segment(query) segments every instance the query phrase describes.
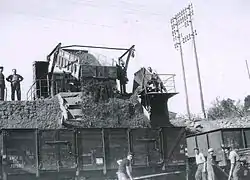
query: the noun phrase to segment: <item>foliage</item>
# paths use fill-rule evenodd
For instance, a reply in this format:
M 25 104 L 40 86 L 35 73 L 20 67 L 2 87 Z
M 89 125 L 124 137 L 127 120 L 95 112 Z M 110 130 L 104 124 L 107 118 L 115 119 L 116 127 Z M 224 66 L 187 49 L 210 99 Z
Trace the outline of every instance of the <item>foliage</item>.
M 220 100 L 219 98 L 215 98 L 217 99 L 212 103 L 212 107 L 209 108 L 207 112 L 207 117 L 210 119 L 217 119 L 228 118 L 239 117 L 243 117 L 245 113 L 245 109 L 243 105 L 242 105 L 240 101 L 236 101 L 229 98 Z
M 250 95 L 249 95 L 245 97 L 244 102 L 244 109 L 247 110 L 250 108 Z

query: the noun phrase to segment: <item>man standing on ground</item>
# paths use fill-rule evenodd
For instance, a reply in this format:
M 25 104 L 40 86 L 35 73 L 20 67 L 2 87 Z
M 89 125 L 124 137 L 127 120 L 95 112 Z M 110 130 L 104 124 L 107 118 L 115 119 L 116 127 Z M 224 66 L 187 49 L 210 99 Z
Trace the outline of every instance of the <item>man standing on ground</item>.
M 3 72 L 3 68 L 1 65 L 0 70 L 0 101 L 4 101 L 5 89 L 5 78 L 2 72 Z
M 214 152 L 213 148 L 211 148 L 208 150 L 207 163 L 207 179 L 210 180 L 215 180 L 214 166 L 216 163 L 213 157 L 214 156 Z
M 240 161 L 240 158 L 238 154 L 234 148 L 232 147 L 234 146 L 230 146 L 229 148 L 230 152 L 229 155 L 230 165 L 231 163 L 229 174 L 228 180 L 232 180 L 231 179 L 232 176 L 233 180 L 238 180 L 239 178 L 240 163 L 239 159 Z
M 194 149 L 195 153 L 197 168 L 197 170 L 195 175 L 195 179 L 198 180 L 206 180 L 206 160 L 203 154 L 204 153 L 199 152 L 199 149 L 197 148 Z
M 17 92 L 17 100 L 19 100 L 20 102 L 21 98 L 21 92 L 20 83 L 23 79 L 24 78 L 20 75 L 16 73 L 16 69 L 11 70 L 13 71 L 13 74 L 7 77 L 6 80 L 11 83 L 11 98 L 14 102 L 15 98 L 15 92 Z
M 128 153 L 127 158 L 126 158 L 121 161 L 117 162 L 119 165 L 117 174 L 118 176 L 118 180 L 133 180 L 131 173 L 132 174 L 131 160 L 132 162 L 132 153 Z

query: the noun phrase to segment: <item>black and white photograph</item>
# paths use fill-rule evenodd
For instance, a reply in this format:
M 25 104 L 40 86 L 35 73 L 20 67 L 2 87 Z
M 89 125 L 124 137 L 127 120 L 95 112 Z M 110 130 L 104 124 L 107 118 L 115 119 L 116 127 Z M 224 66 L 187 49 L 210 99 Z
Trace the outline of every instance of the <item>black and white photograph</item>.
M 0 0 L 0 180 L 250 180 L 250 50 L 250 0 L 208 0 L 204 1 L 198 0 L 189 1 L 184 0 L 11 0 Z

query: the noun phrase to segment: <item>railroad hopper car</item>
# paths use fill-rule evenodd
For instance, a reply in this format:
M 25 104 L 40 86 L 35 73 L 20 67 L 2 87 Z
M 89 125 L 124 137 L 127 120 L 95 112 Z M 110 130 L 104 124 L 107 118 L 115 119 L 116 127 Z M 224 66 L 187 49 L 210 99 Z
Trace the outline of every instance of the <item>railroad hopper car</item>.
M 166 127 L 153 129 L 149 128 L 131 129 L 122 128 L 100 129 L 66 129 L 52 130 L 30 129 L 3 129 L 1 132 L 1 150 L 2 148 L 1 175 L 2 179 L 14 180 L 19 179 L 32 180 L 37 179 L 44 180 L 67 179 L 116 179 L 116 172 L 118 167 L 117 160 L 126 157 L 127 152 L 130 151 L 134 153 L 134 156 L 132 164 L 134 177 L 151 174 L 166 172 L 180 171 L 183 173 L 176 175 L 171 175 L 167 177 L 169 179 L 185 179 L 185 149 L 186 145 L 185 134 L 185 128 L 181 127 Z M 156 179 L 166 179 L 167 176 L 155 178 Z
M 216 162 L 218 166 L 214 168 L 217 176 L 221 179 L 227 179 L 226 174 L 229 174 L 230 162 L 228 158 L 228 154 L 223 147 L 228 147 L 232 145 L 236 148 L 237 151 L 240 156 L 241 165 L 240 176 L 243 179 L 250 179 L 250 170 L 249 172 L 250 164 L 250 128 L 226 128 L 224 129 L 219 129 L 207 132 L 189 136 L 187 136 L 187 150 L 189 161 L 189 168 L 190 170 L 189 175 L 191 179 L 194 178 L 194 174 L 196 169 L 195 160 L 194 147 L 198 147 L 201 152 L 206 156 L 208 155 L 208 149 L 213 147 L 214 151 L 214 157 Z

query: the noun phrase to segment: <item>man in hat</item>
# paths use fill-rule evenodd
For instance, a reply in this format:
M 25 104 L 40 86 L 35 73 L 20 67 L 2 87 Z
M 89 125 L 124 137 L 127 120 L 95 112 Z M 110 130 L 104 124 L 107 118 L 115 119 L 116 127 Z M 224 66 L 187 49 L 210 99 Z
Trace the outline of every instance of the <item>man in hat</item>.
M 231 179 L 232 176 L 233 180 L 237 180 L 239 179 L 240 163 L 240 158 L 238 154 L 234 148 L 232 144 L 230 147 L 229 145 L 229 149 L 230 153 L 229 151 L 230 168 L 228 180 L 232 180 Z
M 21 92 L 20 83 L 23 79 L 24 78 L 20 75 L 16 73 L 16 69 L 11 70 L 13 71 L 13 74 L 7 77 L 6 80 L 11 83 L 11 98 L 13 102 L 15 99 L 15 92 L 17 92 L 17 98 L 20 102 L 21 98 Z
M 207 179 L 210 180 L 215 180 L 215 176 L 214 169 L 215 162 L 213 158 L 214 152 L 213 148 L 211 148 L 208 150 L 207 163 Z
M 5 89 L 5 78 L 3 72 L 3 68 L 4 67 L 0 66 L 0 101 L 4 101 Z
M 132 157 L 133 157 L 132 153 L 129 152 L 127 156 L 128 157 L 122 160 L 119 160 L 117 161 L 118 165 L 119 165 L 117 174 L 118 176 L 118 180 L 133 180 L 132 175 L 132 169 L 131 165 Z
M 198 180 L 206 180 L 206 160 L 203 154 L 204 153 L 201 153 L 197 147 L 195 149 L 194 147 L 196 161 L 197 167 L 196 173 L 195 175 L 195 179 Z

